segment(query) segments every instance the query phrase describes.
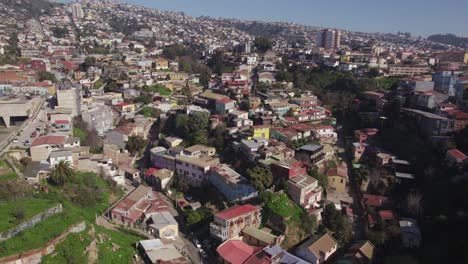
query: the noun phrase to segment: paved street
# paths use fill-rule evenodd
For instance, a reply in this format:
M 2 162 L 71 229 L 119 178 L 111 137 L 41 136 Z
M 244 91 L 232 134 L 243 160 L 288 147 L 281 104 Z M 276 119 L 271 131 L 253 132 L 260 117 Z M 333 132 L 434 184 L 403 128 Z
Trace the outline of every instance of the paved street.
M 0 137 L 0 146 L 1 148 L 0 155 L 12 148 L 27 148 L 24 144 L 26 140 L 27 141 L 31 142 L 31 138 L 30 136 L 33 131 L 40 125 L 42 125 L 43 129 L 47 121 L 47 115 L 48 109 L 43 107 L 47 104 L 46 103 L 42 103 L 36 115 L 29 119 L 25 120 L 23 124 L 19 126 L 13 126 L 8 129 L 2 127 L 2 131 L 6 131 L 9 135 Z M 18 142 L 12 142 L 13 138 L 17 138 Z M 5 133 L 2 134 L 5 135 Z

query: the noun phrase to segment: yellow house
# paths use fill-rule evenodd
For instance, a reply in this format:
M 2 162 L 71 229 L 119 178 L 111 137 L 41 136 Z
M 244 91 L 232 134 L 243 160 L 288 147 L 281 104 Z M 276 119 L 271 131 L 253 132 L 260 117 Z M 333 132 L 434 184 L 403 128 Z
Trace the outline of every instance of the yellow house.
M 178 81 L 187 80 L 189 76 L 187 73 L 179 72 L 175 73 L 169 73 L 170 80 L 173 81 Z
M 350 57 L 346 55 L 342 56 L 340 58 L 341 63 L 342 62 L 349 62 L 350 61 Z
M 256 138 L 261 137 L 267 139 L 271 138 L 270 137 L 270 126 L 266 125 L 258 125 L 256 126 L 251 126 L 251 128 L 252 138 Z
M 157 212 L 151 215 L 151 220 L 148 220 L 152 223 L 148 227 L 150 233 L 154 235 L 155 237 L 168 239 L 173 238 L 178 236 L 178 224 L 177 222 L 168 211 L 164 211 L 160 212 Z
M 136 111 L 136 105 L 134 104 L 125 103 L 121 103 L 117 105 L 119 109 L 120 109 L 122 113 L 132 113 Z
M 51 86 L 47 86 L 49 96 L 50 95 L 55 95 L 56 93 L 56 86 L 54 85 L 49 85 Z
M 169 61 L 165 59 L 161 58 L 157 59 L 156 58 L 155 64 L 156 64 L 155 66 L 156 70 L 167 70 L 169 67 Z
M 74 73 L 74 77 L 76 80 L 80 80 L 84 78 L 85 78 L 86 74 L 86 72 L 79 71 L 75 71 Z
M 165 87 L 171 91 L 174 91 L 174 84 L 170 83 L 165 86 Z
M 301 108 L 301 107 L 295 104 L 291 104 L 291 112 L 293 116 L 298 116 L 300 112 Z
M 346 191 L 346 187 L 348 182 L 348 178 L 347 167 L 345 163 L 342 163 L 341 165 L 336 168 L 332 168 L 328 170 L 326 174 L 328 179 L 328 188 L 339 193 L 345 193 Z

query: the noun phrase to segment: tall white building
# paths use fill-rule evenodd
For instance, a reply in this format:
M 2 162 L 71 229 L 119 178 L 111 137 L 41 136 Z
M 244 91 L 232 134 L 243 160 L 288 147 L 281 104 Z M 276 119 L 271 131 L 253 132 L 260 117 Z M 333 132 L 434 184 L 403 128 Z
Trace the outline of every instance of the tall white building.
M 75 3 L 71 5 L 71 11 L 73 19 L 82 19 L 84 16 L 84 14 L 80 3 Z
M 327 49 L 338 49 L 340 46 L 341 37 L 341 33 L 339 30 L 329 29 L 325 29 L 323 30 L 318 32 L 317 35 L 316 41 L 317 47 L 321 47 Z
M 66 89 L 58 89 L 56 95 L 57 95 L 58 107 L 63 108 L 67 108 L 71 110 L 71 116 L 74 117 L 80 115 L 81 115 L 81 93 L 80 88 L 70 88 Z

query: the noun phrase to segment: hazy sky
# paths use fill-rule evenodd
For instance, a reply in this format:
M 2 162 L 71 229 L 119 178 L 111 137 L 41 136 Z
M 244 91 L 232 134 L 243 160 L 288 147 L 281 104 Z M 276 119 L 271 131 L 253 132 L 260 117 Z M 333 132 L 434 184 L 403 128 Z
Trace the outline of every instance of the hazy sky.
M 189 15 L 197 16 L 206 15 L 213 17 L 222 17 L 271 21 L 290 21 L 310 25 L 341 28 L 355 31 L 386 32 L 408 31 L 415 35 L 425 36 L 436 33 L 451 33 L 468 37 L 468 0 L 119 0 L 128 3 L 147 6 L 165 10 L 182 11 Z

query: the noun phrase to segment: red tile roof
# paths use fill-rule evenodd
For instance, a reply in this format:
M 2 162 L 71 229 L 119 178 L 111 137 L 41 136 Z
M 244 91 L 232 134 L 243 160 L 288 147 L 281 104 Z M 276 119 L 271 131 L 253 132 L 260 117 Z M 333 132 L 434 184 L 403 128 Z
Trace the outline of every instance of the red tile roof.
M 35 138 L 30 147 L 33 147 L 43 145 L 59 145 L 64 143 L 65 141 L 65 137 L 63 136 L 45 136 L 41 137 Z
M 383 205 L 385 203 L 389 201 L 388 197 L 375 195 L 368 194 L 364 194 L 363 196 L 364 200 L 364 203 L 367 205 L 375 207 L 379 207 Z
M 457 160 L 463 161 L 467 159 L 468 159 L 468 156 L 464 154 L 464 153 L 457 149 L 451 149 L 446 152 L 449 154 L 449 155 Z
M 65 124 L 70 124 L 70 121 L 68 120 L 57 120 L 56 119 L 55 124 L 60 124 L 58 125 Z
M 302 132 L 310 131 L 314 130 L 312 129 L 314 128 L 306 124 L 302 123 L 300 124 L 296 124 L 289 127 Z
M 147 169 L 144 173 L 145 176 L 149 176 L 153 174 L 153 173 L 158 171 L 158 169 L 154 168 L 151 168 Z
M 339 171 L 338 168 L 331 168 L 327 170 L 326 174 L 327 178 L 329 176 L 338 176 L 343 178 L 347 178 L 348 177 L 347 173 L 340 169 Z
M 217 100 L 217 102 L 226 104 L 227 103 L 233 102 L 232 101 L 231 99 L 227 97 L 223 97 L 223 98 Z
M 394 219 L 394 216 L 393 211 L 389 210 L 381 210 L 380 212 L 379 210 L 379 215 L 380 219 L 385 220 L 390 220 Z
M 129 135 L 133 133 L 136 126 L 134 123 L 128 123 L 130 124 L 126 124 L 126 125 L 114 128 L 113 131 L 118 132 L 125 135 Z
M 245 204 L 247 205 L 237 205 L 216 214 L 216 217 L 218 217 L 222 219 L 227 220 L 234 218 L 256 211 L 260 209 L 261 208 L 250 204 Z
M 259 129 L 270 128 L 270 126 L 268 125 L 253 125 L 255 126 L 251 126 L 255 129 Z
M 244 263 L 247 259 L 259 250 L 259 248 L 250 246 L 247 244 L 240 240 L 229 240 L 223 244 L 218 247 L 216 251 L 227 263 L 236 264 L 240 264 Z
M 455 107 L 457 106 L 449 102 L 445 102 L 447 103 L 441 103 L 440 102 L 439 107 Z
M 448 110 L 450 111 L 445 111 L 449 117 L 454 118 L 458 120 L 467 120 L 468 118 L 468 113 L 458 110 Z
M 319 130 L 323 129 L 324 130 L 329 129 L 333 130 L 333 126 L 329 125 L 319 125 L 311 127 L 315 130 Z

